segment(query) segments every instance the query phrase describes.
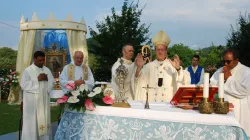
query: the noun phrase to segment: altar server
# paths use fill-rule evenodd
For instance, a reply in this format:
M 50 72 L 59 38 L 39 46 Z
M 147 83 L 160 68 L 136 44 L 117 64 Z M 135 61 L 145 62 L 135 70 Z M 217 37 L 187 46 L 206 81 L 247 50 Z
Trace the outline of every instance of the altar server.
M 204 68 L 198 65 L 199 63 L 199 59 L 200 61 L 199 55 L 194 55 L 192 58 L 192 62 L 191 66 L 190 66 L 187 68 L 185 69 L 190 73 L 191 83 L 191 84 L 195 84 L 199 85 L 203 84 L 204 78 Z
M 123 60 L 123 64 L 126 68 L 128 71 L 127 75 L 125 79 L 124 86 L 124 94 L 127 98 L 129 100 L 133 100 L 134 98 L 134 91 L 133 93 L 134 87 L 134 76 L 133 74 L 135 70 L 135 65 L 131 60 L 134 55 L 134 50 L 133 46 L 129 44 L 125 44 L 122 49 L 122 54 L 123 56 L 116 61 L 112 67 L 112 77 L 111 81 L 112 87 L 113 88 L 116 95 L 118 94 L 119 90 L 119 79 L 117 77 L 116 71 L 119 66 L 121 65 L 120 60 Z
M 210 80 L 211 84 L 214 85 L 218 85 L 219 74 L 224 72 L 224 80 L 225 82 L 224 87 L 225 95 L 225 99 L 227 98 L 230 103 L 233 103 L 234 107 L 234 111 L 235 117 L 238 120 L 242 127 L 246 132 L 249 138 L 250 136 L 250 120 L 249 122 L 250 114 L 250 68 L 244 65 L 239 62 L 239 54 L 237 50 L 233 49 L 227 49 L 223 54 L 223 62 L 224 66 L 217 70 L 213 75 Z
M 22 75 L 21 83 L 20 84 L 23 91 L 23 121 L 22 134 L 21 139 L 24 140 L 51 140 L 52 138 L 50 118 L 50 98 L 49 94 L 53 87 L 54 81 L 54 79 L 51 72 L 47 67 L 43 66 L 44 64 L 45 59 L 45 55 L 42 51 L 38 51 L 34 53 L 34 63 L 25 69 Z

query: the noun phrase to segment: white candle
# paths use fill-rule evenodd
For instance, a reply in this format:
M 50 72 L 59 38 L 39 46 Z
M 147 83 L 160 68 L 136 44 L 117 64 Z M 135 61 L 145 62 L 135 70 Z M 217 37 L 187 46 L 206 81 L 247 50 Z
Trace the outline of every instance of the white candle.
M 203 93 L 203 98 L 208 98 L 209 94 L 209 73 L 204 73 L 204 80 Z
M 219 98 L 224 98 L 224 73 L 220 73 L 219 76 L 219 78 L 218 91 L 219 89 L 218 94 Z

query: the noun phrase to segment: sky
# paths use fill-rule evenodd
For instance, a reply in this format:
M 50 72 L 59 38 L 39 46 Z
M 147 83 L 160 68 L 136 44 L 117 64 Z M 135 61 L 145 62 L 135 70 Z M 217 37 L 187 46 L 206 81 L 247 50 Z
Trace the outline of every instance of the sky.
M 193 49 L 208 47 L 212 44 L 217 45 L 225 45 L 230 32 L 231 26 L 232 24 L 235 28 L 240 14 L 241 12 L 244 16 L 246 12 L 250 12 L 250 0 L 140 0 L 139 2 L 141 7 L 146 6 L 143 11 L 141 18 L 141 23 L 145 23 L 147 25 L 151 24 L 150 29 L 150 37 L 153 37 L 158 31 L 163 30 L 170 36 L 171 40 L 170 46 L 177 43 L 182 43 Z M 36 12 L 38 19 L 44 20 L 48 19 L 50 11 L 51 13 L 52 11 L 57 20 L 65 20 L 68 14 L 71 14 L 73 21 L 80 22 L 82 16 L 83 16 L 87 25 L 95 29 L 95 25 L 96 21 L 102 21 L 104 17 L 110 14 L 112 6 L 119 13 L 123 4 L 123 0 L 42 0 L 38 1 L 30 0 L 1 0 L 0 17 L 0 47 L 6 46 L 17 50 L 20 35 L 19 26 L 20 20 L 22 15 L 30 21 L 34 12 Z M 9 24 L 15 27 L 7 26 L 1 22 Z M 90 37 L 88 33 L 86 38 Z

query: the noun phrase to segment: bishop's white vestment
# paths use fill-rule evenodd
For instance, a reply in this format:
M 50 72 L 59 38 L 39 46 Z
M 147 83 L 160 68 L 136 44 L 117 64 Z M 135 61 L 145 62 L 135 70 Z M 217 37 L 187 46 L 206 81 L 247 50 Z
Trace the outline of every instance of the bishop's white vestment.
M 150 86 L 150 89 L 148 89 L 148 97 L 149 101 L 154 102 L 170 102 L 174 94 L 176 93 L 177 89 L 178 83 L 182 83 L 183 79 L 183 73 L 182 66 L 178 73 L 177 71 L 171 64 L 168 59 L 163 60 L 165 61 L 161 61 L 155 60 L 145 65 L 141 71 L 139 75 L 135 80 L 136 87 L 135 92 L 135 100 L 141 100 L 145 101 L 146 99 L 146 89 L 142 87 Z
M 48 68 L 44 66 L 41 68 L 37 67 L 36 65 L 32 64 L 32 65 L 26 68 L 23 73 L 20 85 L 23 91 L 23 119 L 22 136 L 21 140 L 51 140 L 52 138 L 51 126 L 50 117 L 50 96 L 49 94 L 53 87 L 54 83 L 54 79 L 51 72 Z M 40 73 L 44 73 L 47 74 L 48 80 L 49 81 L 38 81 L 38 77 Z
M 94 78 L 92 73 L 90 69 L 90 68 L 83 64 L 81 66 L 77 66 L 73 63 L 75 62 L 71 62 L 71 63 L 67 65 L 64 67 L 62 72 L 59 77 L 59 81 L 62 89 L 64 93 L 67 93 L 68 90 L 65 87 L 66 84 L 70 83 L 74 83 L 75 80 L 84 80 L 85 84 L 87 85 L 89 90 L 91 91 L 94 86 Z
M 239 62 L 238 62 L 237 66 L 233 69 L 231 71 L 232 76 L 230 76 L 224 84 L 225 98 L 226 101 L 226 97 L 230 103 L 233 103 L 234 107 L 234 111 L 235 117 L 239 122 L 249 137 L 250 137 L 250 120 L 249 122 L 250 114 L 250 68 L 243 65 Z M 210 80 L 211 85 L 218 85 L 219 73 L 221 73 L 223 68 L 219 68 L 213 75 Z
M 134 63 L 130 60 L 127 60 L 123 58 L 119 58 L 114 64 L 112 67 L 112 75 L 111 84 L 113 89 L 115 93 L 115 95 L 118 95 L 119 89 L 119 83 L 116 73 L 117 68 L 121 65 L 120 60 L 122 59 L 124 61 L 123 65 L 125 66 L 128 71 L 128 73 L 125 80 L 124 85 L 124 89 L 125 95 L 128 99 L 129 100 L 134 100 L 134 72 L 136 67 Z

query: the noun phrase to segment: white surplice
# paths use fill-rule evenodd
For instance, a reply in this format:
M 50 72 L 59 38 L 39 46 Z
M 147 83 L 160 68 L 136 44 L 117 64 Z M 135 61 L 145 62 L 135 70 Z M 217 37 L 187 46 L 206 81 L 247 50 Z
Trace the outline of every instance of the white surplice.
M 92 89 L 94 86 L 94 78 L 92 72 L 88 66 L 88 80 L 84 80 L 83 69 L 81 64 L 81 66 L 77 66 L 73 63 L 75 62 L 71 62 L 75 67 L 75 72 L 74 77 L 75 79 L 73 80 L 79 80 L 81 79 L 85 81 L 85 84 L 87 84 L 89 90 L 93 90 Z M 74 81 L 72 80 L 68 80 L 68 68 L 69 64 L 64 67 L 62 72 L 59 77 L 59 81 L 62 89 L 64 93 L 67 93 L 68 90 L 65 87 L 66 84 L 70 83 L 74 83 Z
M 128 73 L 125 80 L 124 87 L 125 95 L 128 99 L 129 100 L 133 100 L 134 98 L 134 80 L 131 79 L 134 79 L 134 74 L 133 76 L 135 69 L 135 65 L 131 60 L 127 60 L 123 58 L 119 58 L 114 64 L 112 67 L 112 75 L 111 84 L 114 91 L 116 95 L 118 95 L 119 89 L 119 82 L 117 78 L 116 73 L 117 68 L 121 65 L 120 63 L 120 59 L 124 60 L 124 61 L 123 65 L 128 69 Z
M 233 75 L 229 77 L 225 83 L 224 87 L 225 95 L 225 100 L 228 99 L 228 101 L 234 105 L 234 111 L 235 117 L 239 122 L 249 137 L 250 137 L 250 120 L 249 122 L 250 114 L 250 68 L 244 65 L 239 62 L 235 68 L 231 70 L 231 74 Z M 221 73 L 223 68 L 219 68 L 213 75 L 210 80 L 211 85 L 218 85 L 219 73 Z
M 183 82 L 183 76 L 184 78 L 182 66 L 178 73 L 177 71 L 171 64 L 168 59 L 163 60 L 165 61 L 161 61 L 155 60 L 145 65 L 141 71 L 138 78 L 135 79 L 136 88 L 135 91 L 135 100 L 141 100 L 145 101 L 146 99 L 146 90 L 142 87 L 146 87 L 147 85 L 152 88 L 148 90 L 148 97 L 149 101 L 158 102 L 167 102 L 171 101 L 172 97 L 176 93 L 178 84 Z M 163 78 L 162 86 L 160 88 L 158 85 L 158 80 L 159 78 Z
M 27 67 L 24 71 L 22 75 L 21 83 L 20 84 L 23 91 L 23 119 L 22 136 L 21 140 L 51 140 L 52 138 L 51 126 L 50 117 L 50 98 L 49 94 L 53 87 L 54 81 L 54 79 L 51 72 L 47 67 L 43 66 L 43 68 L 40 68 L 33 64 L 31 66 Z M 48 77 L 48 81 L 38 81 L 38 77 L 40 73 L 45 73 Z

